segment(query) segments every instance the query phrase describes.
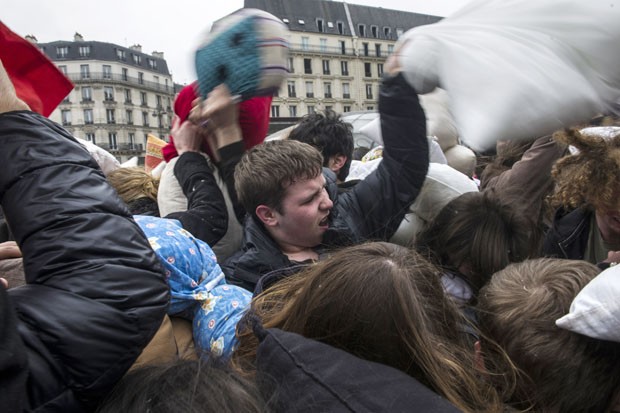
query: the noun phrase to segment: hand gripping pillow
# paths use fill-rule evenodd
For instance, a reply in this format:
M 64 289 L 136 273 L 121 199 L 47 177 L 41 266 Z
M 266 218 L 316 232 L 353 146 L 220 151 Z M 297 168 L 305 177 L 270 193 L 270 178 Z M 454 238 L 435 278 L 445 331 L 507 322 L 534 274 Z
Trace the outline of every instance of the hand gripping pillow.
M 244 100 L 254 96 L 271 95 L 276 92 L 287 75 L 288 41 L 287 42 L 288 29 L 279 19 L 264 11 L 253 9 L 242 9 L 217 22 L 195 54 L 195 63 L 200 94 L 204 98 L 217 85 L 225 83 L 233 95 L 239 95 Z
M 524 139 L 542 136 L 564 127 L 573 125 L 589 119 L 596 114 L 617 111 L 620 94 L 620 53 L 616 53 L 620 39 L 620 7 L 612 2 L 599 0 L 585 1 L 563 0 L 474 0 L 456 13 L 437 23 L 411 29 L 400 38 L 395 47 L 406 79 L 420 93 L 428 93 L 438 86 L 447 91 L 450 98 L 450 108 L 463 142 L 475 150 L 484 150 L 492 147 L 497 140 Z

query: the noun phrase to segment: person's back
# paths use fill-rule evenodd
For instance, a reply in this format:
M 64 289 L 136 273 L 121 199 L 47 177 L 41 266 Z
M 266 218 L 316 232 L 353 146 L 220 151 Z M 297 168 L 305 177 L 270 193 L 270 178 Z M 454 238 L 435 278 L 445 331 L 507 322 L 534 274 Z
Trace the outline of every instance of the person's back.
M 323 160 L 318 150 L 307 144 L 289 140 L 266 142 L 247 151 L 235 169 L 235 185 L 238 197 L 248 213 L 244 236 L 244 248 L 227 260 L 223 266 L 228 281 L 252 290 L 261 276 L 272 271 L 282 269 L 299 262 L 316 261 L 328 249 L 369 240 L 387 240 L 393 235 L 423 184 L 427 172 L 429 159 L 425 117 L 414 89 L 408 85 L 401 73 L 384 79 L 379 100 L 385 148 L 383 159 L 377 170 L 349 190 L 339 195 L 335 176 L 331 170 L 322 170 Z
M 595 265 L 582 261 L 542 258 L 511 265 L 494 275 L 488 285 L 481 290 L 478 306 L 481 330 L 503 348 L 514 364 L 522 373 L 518 378 L 516 387 L 507 401 L 517 409 L 529 409 L 539 412 L 607 412 L 615 403 L 620 387 L 620 344 L 595 339 L 556 327 L 556 320 L 568 312 L 571 303 L 580 290 L 600 272 Z M 486 355 L 495 363 L 494 353 L 487 351 Z M 481 347 L 485 351 L 484 340 Z

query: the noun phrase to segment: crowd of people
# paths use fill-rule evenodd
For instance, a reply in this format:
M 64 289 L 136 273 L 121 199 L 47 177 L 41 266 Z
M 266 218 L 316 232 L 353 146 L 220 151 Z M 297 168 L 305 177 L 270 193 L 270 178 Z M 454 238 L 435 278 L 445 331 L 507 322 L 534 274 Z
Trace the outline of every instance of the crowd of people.
M 595 412 L 615 411 L 620 398 L 620 340 L 611 339 L 605 329 L 620 318 L 617 306 L 599 315 L 589 309 L 602 303 L 582 296 L 591 281 L 620 268 L 620 128 L 608 128 L 605 137 L 595 129 L 569 129 L 525 142 L 502 141 L 476 165 L 479 176 L 458 177 L 477 184 L 461 192 L 454 181 L 441 182 L 454 190 L 435 203 L 428 178 L 434 172 L 425 113 L 396 53 L 387 60 L 378 103 L 383 144 L 379 159 L 360 177 L 348 179 L 349 171 L 359 166 L 351 127 L 332 111 L 304 116 L 286 139 L 265 141 L 271 97 L 257 97 L 239 102 L 223 83 L 199 100 L 195 84 L 187 85 L 175 100 L 175 119 L 161 180 L 140 167 L 116 169 L 106 175 L 85 149 L 63 128 L 33 111 L 18 97 L 8 75 L 0 63 L 0 201 L 6 226 L 0 228 L 0 272 L 5 287 L 0 288 L 0 407 L 3 411 L 298 412 L 334 411 Z M 427 205 L 426 218 L 394 240 L 421 199 Z M 569 325 L 555 322 L 568 315 L 576 321 Z

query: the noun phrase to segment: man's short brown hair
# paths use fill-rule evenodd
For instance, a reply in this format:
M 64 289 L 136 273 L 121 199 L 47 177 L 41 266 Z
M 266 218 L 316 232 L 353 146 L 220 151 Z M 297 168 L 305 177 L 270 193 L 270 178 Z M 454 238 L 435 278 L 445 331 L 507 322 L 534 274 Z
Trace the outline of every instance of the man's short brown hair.
M 276 210 L 281 213 L 282 201 L 288 186 L 295 182 L 316 178 L 322 171 L 322 156 L 316 148 L 302 142 L 285 140 L 274 140 L 265 142 L 252 148 L 246 152 L 237 165 L 235 171 L 235 187 L 239 201 L 250 214 L 254 215 L 256 208 L 260 205 L 265 205 Z
M 555 321 L 567 313 L 572 302 L 581 289 L 599 273 L 598 267 L 585 261 L 543 258 L 512 264 L 495 274 L 490 281 L 480 292 L 478 304 L 480 328 L 489 337 L 497 341 L 523 375 L 517 380 L 516 388 L 509 401 L 515 407 L 522 409 L 532 408 L 538 412 L 563 412 L 608 411 L 614 402 L 620 386 L 620 344 L 595 339 L 556 327 Z

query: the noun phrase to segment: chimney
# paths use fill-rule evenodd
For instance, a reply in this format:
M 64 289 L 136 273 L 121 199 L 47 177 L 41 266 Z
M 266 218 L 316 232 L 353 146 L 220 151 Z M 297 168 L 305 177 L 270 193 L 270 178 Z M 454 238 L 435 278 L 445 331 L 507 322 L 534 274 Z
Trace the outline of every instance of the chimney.
M 130 45 L 130 49 L 138 52 L 142 52 L 142 46 L 139 44 L 135 44 L 131 46 Z
M 77 42 L 83 42 L 84 40 L 83 36 L 80 33 L 76 32 L 75 31 L 74 37 L 74 41 Z
M 31 42 L 32 43 L 38 43 L 38 42 L 37 38 L 33 35 L 29 35 L 31 34 L 25 36 L 25 39 Z
M 164 59 L 164 52 L 153 51 L 152 54 L 153 57 L 161 59 Z

